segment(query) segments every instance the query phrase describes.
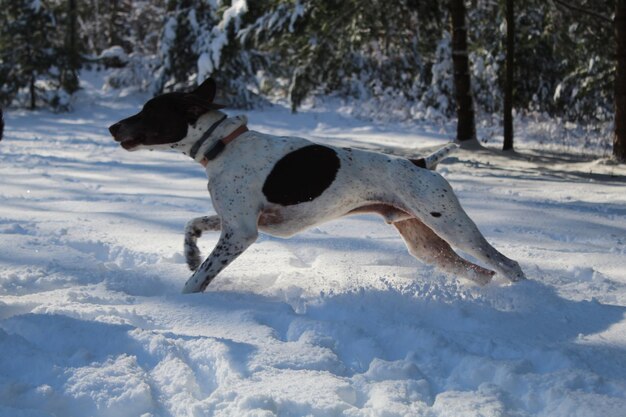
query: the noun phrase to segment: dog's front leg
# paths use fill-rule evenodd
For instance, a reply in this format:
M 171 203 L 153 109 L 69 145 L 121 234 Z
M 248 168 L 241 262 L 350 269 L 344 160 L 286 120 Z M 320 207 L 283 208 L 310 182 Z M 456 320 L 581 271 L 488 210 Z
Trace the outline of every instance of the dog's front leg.
M 185 228 L 184 251 L 187 263 L 191 271 L 196 271 L 201 263 L 200 251 L 197 245 L 197 239 L 201 236 L 204 231 L 220 231 L 221 227 L 221 218 L 217 215 L 213 215 L 211 216 L 205 216 L 194 218 L 187 223 Z
M 208 257 L 193 274 L 185 284 L 183 293 L 203 292 L 217 274 L 227 266 L 249 247 L 256 239 L 258 235 L 256 221 L 248 222 L 247 226 L 240 223 L 233 225 L 227 222 L 222 219 L 222 229 L 220 238 L 216 246 Z

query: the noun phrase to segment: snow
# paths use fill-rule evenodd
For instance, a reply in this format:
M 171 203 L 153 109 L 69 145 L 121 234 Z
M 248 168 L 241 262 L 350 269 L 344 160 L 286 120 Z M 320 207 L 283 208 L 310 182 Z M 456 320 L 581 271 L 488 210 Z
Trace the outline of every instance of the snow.
M 241 16 L 248 11 L 248 6 L 246 0 L 234 0 L 231 6 L 224 11 L 222 19 L 219 24 L 221 30 L 223 31 L 228 28 L 230 22 L 234 20 L 235 24 L 235 31 L 239 30 Z
M 102 51 L 98 58 L 99 59 L 117 59 L 121 62 L 126 63 L 129 59 L 127 55 L 122 47 L 117 45 L 106 49 Z
M 99 76 L 85 78 L 73 113 L 58 114 L 13 110 L 5 111 L 6 128 L 0 151 L 0 416 L 154 416 L 557 416 L 623 416 L 626 403 L 626 170 L 609 162 L 538 150 L 534 138 L 518 137 L 519 154 L 460 151 L 439 166 L 439 171 L 449 180 L 467 211 L 494 246 L 521 263 L 530 280 L 512 286 L 499 280 L 483 289 L 417 262 L 406 251 L 396 232 L 375 216 L 356 216 L 328 223 L 287 240 L 264 236 L 219 276 L 202 295 L 179 294 L 188 274 L 182 252 L 182 229 L 189 218 L 213 212 L 202 168 L 180 154 L 124 151 L 109 138 L 106 126 L 136 111 L 147 97 L 136 93 L 122 97 L 100 89 Z M 251 128 L 281 135 L 294 134 L 329 143 L 414 155 L 449 141 L 447 129 L 426 124 L 376 124 L 346 117 L 341 109 L 328 105 L 292 114 L 282 105 L 248 113 Z M 206 254 L 217 238 L 209 233 L 199 243 Z

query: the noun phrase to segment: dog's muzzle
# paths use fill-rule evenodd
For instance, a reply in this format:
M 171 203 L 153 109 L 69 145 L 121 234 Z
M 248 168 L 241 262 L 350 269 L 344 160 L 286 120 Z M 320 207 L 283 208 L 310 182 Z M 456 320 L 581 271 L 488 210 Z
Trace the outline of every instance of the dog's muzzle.
M 122 147 L 126 150 L 131 150 L 136 147 L 143 143 L 143 137 L 125 137 L 122 135 L 120 135 L 120 131 L 123 125 L 119 122 L 110 126 L 108 129 L 111 134 L 116 142 L 119 142 Z

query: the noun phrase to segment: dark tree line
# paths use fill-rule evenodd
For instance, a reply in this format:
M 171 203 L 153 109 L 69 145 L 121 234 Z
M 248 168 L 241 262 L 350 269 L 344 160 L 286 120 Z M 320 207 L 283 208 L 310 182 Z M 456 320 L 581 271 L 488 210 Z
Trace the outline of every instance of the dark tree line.
M 329 94 L 357 98 L 369 112 L 393 113 L 402 118 L 458 117 L 458 139 L 476 141 L 475 115 L 503 114 L 505 149 L 513 148 L 513 109 L 546 113 L 554 117 L 594 124 L 615 120 L 615 157 L 624 161 L 624 31 L 624 0 L 492 0 L 293 0 L 209 2 L 202 0 L 0 0 L 0 103 L 7 105 L 69 107 L 71 94 L 78 88 L 78 71 L 85 66 L 108 66 L 108 84 L 113 87 L 131 87 L 156 93 L 192 87 L 210 75 L 218 79 L 234 106 L 253 106 L 268 95 L 288 97 L 294 111 L 310 96 Z

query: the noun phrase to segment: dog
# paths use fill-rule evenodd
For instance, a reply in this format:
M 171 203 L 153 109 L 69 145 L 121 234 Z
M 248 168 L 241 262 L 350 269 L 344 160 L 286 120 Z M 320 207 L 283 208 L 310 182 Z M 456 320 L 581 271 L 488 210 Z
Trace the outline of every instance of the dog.
M 203 292 L 211 281 L 257 239 L 259 231 L 275 236 L 287 237 L 326 221 L 347 215 L 363 213 L 377 213 L 398 230 L 409 251 L 415 258 L 436 266 L 444 272 L 469 279 L 481 285 L 488 284 L 496 272 L 513 282 L 526 278 L 518 263 L 506 257 L 491 246 L 462 208 L 449 183 L 432 168 L 457 145 L 448 145 L 426 157 L 414 160 L 368 151 L 317 144 L 298 137 L 281 137 L 248 130 L 246 116 L 227 117 L 220 109 L 225 106 L 214 103 L 216 84 L 212 79 L 208 79 L 190 93 L 173 92 L 160 95 L 148 101 L 139 112 L 110 126 L 109 130 L 115 141 L 128 151 L 143 149 L 173 149 L 189 156 L 204 166 L 209 179 L 208 188 L 216 214 L 192 219 L 185 227 L 185 254 L 188 265 L 193 273 L 184 286 L 183 293 Z M 206 231 L 221 231 L 218 243 L 203 263 L 196 241 Z M 464 259 L 453 250 L 453 246 L 473 256 L 493 269 L 488 269 Z

